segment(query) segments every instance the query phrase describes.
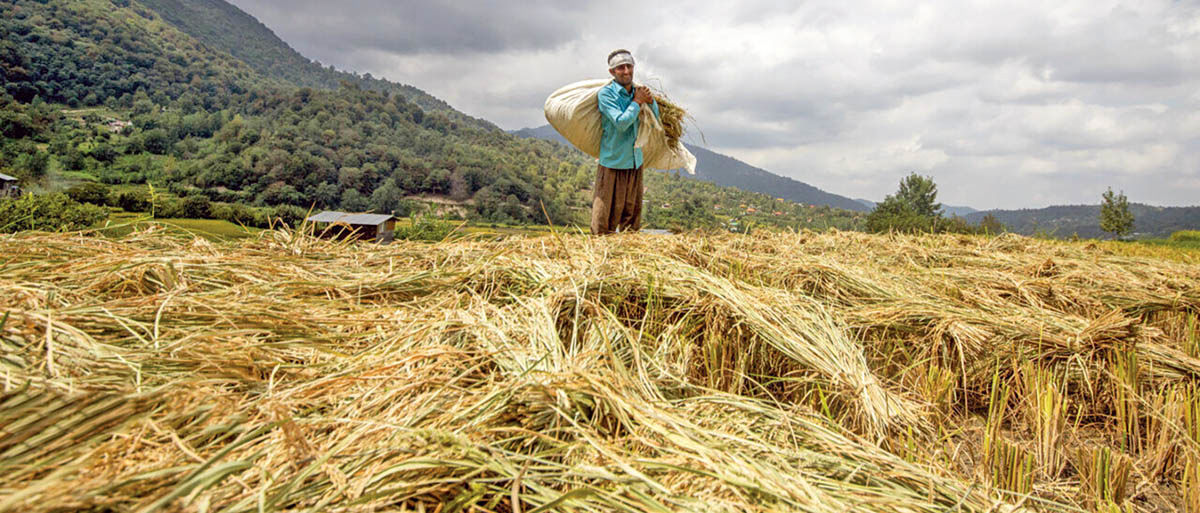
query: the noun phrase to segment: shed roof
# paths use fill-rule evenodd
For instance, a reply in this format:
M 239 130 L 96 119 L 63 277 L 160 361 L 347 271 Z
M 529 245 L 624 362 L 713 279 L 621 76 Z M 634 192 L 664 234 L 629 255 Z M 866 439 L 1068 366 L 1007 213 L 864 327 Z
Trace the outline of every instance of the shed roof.
M 355 214 L 332 211 L 324 211 L 320 213 L 309 217 L 306 220 L 311 222 L 334 223 L 345 223 L 351 225 L 367 225 L 376 226 L 394 218 L 392 215 L 384 214 L 367 214 L 363 213 Z
M 0 181 L 16 181 L 19 179 L 18 178 L 8 175 L 1 173 L 0 174 Z

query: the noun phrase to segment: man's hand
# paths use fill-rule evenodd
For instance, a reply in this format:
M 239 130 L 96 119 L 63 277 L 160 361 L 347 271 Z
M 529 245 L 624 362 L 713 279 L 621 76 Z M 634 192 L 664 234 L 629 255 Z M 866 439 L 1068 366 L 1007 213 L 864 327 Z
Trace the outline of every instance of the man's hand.
M 643 105 L 650 104 L 653 100 L 652 95 L 648 87 L 644 86 L 638 86 L 635 88 L 633 101 Z

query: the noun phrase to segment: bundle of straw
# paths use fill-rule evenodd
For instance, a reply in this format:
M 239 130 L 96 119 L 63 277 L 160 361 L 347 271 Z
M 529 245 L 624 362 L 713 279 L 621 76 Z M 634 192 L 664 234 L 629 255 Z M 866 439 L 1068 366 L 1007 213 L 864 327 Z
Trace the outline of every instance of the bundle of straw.
M 664 129 L 668 143 L 673 148 L 678 148 L 682 137 L 685 131 L 685 121 L 688 117 L 687 113 L 683 108 L 672 102 L 664 95 L 660 93 L 655 93 L 654 97 L 659 107 L 660 120 Z

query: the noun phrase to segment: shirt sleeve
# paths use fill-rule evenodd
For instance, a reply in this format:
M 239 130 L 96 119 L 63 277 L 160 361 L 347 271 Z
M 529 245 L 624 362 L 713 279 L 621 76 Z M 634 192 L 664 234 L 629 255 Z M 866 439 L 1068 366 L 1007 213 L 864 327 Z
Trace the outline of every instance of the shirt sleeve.
M 656 118 L 660 120 L 661 122 L 661 117 L 659 109 L 659 105 L 658 105 L 656 100 L 652 98 L 652 110 Z
M 608 119 L 615 127 L 619 131 L 623 131 L 628 128 L 635 122 L 640 111 L 640 105 L 635 102 L 631 102 L 624 110 L 620 109 L 615 92 L 610 88 L 607 87 L 600 90 L 598 94 L 599 109 L 604 117 Z

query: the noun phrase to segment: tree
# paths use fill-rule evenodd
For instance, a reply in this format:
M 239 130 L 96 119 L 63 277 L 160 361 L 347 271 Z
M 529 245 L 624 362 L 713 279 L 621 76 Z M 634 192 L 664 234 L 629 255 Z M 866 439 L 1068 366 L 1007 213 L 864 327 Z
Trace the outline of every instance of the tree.
M 941 204 L 936 202 L 936 186 L 931 177 L 922 177 L 914 173 L 901 180 L 896 194 L 887 196 L 884 201 L 879 203 L 867 217 L 867 230 L 874 232 L 898 231 L 909 232 L 926 232 L 935 230 L 941 217 Z
M 368 198 L 364 197 L 357 189 L 350 188 L 343 191 L 340 204 L 340 209 L 350 212 L 364 212 L 370 210 L 371 208 Z
M 389 178 L 384 184 L 375 190 L 371 195 L 370 202 L 376 212 L 388 214 L 394 213 L 399 209 L 404 198 L 404 192 L 397 186 L 396 182 L 393 178 Z
M 161 128 L 155 128 L 145 131 L 142 135 L 142 144 L 144 149 L 151 153 L 161 155 L 166 153 L 170 148 L 172 142 L 167 131 Z
M 1006 230 L 1005 226 L 992 214 L 988 212 L 979 223 L 979 229 L 984 233 L 990 235 L 1000 234 Z
M 873 211 L 867 216 L 866 225 L 867 231 L 878 233 L 893 231 L 908 232 L 912 233 L 932 231 L 934 219 L 917 214 L 910 206 L 895 196 L 890 195 L 882 202 L 878 203 Z
M 922 177 L 912 172 L 908 177 L 902 179 L 895 197 L 918 215 L 925 217 L 942 217 L 941 204 L 936 202 L 937 188 L 931 177 Z
M 1129 208 L 1127 199 L 1122 190 L 1119 194 L 1114 194 L 1110 186 L 1102 196 L 1102 202 L 1100 212 L 1100 225 L 1102 230 L 1109 232 L 1120 238 L 1131 232 L 1134 226 L 1134 218 Z
M 44 151 L 37 150 L 32 152 L 24 153 L 17 157 L 13 165 L 13 170 L 19 177 L 37 180 L 46 174 L 49 164 L 49 154 Z

